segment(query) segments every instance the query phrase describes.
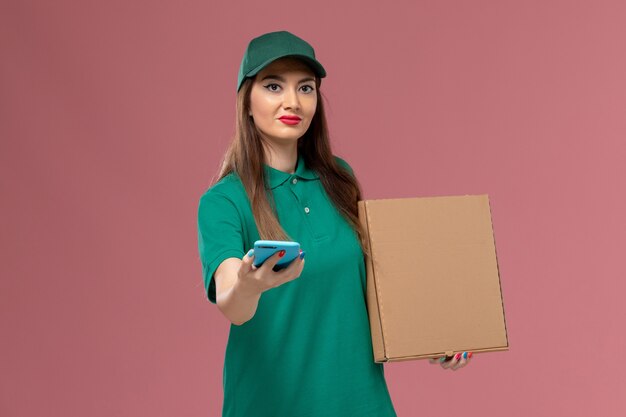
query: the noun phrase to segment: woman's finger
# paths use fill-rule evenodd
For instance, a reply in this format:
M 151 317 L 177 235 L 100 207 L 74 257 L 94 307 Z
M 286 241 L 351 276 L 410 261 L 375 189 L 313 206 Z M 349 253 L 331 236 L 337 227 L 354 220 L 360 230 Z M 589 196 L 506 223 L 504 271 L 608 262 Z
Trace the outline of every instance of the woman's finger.
M 294 260 L 290 262 L 288 266 L 276 272 L 275 276 L 279 277 L 282 282 L 287 282 L 298 278 L 301 274 L 304 267 L 304 259 L 306 254 L 304 251 L 300 251 L 300 253 Z
M 466 356 L 465 363 L 463 366 L 465 366 L 470 363 L 470 361 L 473 355 L 472 352 L 466 352 Z
M 303 262 L 306 254 L 304 251 L 300 250 L 300 252 L 298 256 L 290 262 L 287 266 L 283 268 L 279 271 L 278 272 L 279 275 L 289 275 L 293 272 L 298 270 Z
M 444 357 L 441 357 L 429 358 L 429 362 L 432 364 L 441 364 L 442 362 L 442 358 L 445 360 L 445 355 Z
M 250 249 L 242 259 L 242 263 L 244 270 L 246 273 L 252 269 L 256 269 L 253 264 L 254 256 L 254 249 Z
M 450 356 L 444 355 L 444 356 L 437 358 L 437 364 L 438 362 L 443 369 L 447 369 L 450 365 L 450 362 L 453 357 L 454 356 Z
M 460 352 L 456 354 L 455 355 L 452 362 L 453 362 L 450 367 L 452 371 L 453 370 L 454 371 L 458 369 L 463 359 L 463 352 Z
M 447 369 L 449 368 L 454 358 L 454 356 L 447 356 L 443 357 L 445 358 L 443 362 L 441 362 L 441 364 L 442 368 Z
M 455 371 L 459 369 L 464 366 L 467 362 L 466 357 L 467 352 L 463 352 L 463 353 L 456 354 L 458 358 L 456 362 L 451 368 L 454 372 Z
M 459 360 L 459 353 L 458 353 L 454 355 L 448 360 L 442 364 L 442 367 L 444 367 L 444 369 L 454 369 L 455 365 L 458 364 Z
M 285 250 L 276 251 L 273 255 L 266 259 L 260 267 L 261 268 L 272 270 L 285 254 L 286 252 Z

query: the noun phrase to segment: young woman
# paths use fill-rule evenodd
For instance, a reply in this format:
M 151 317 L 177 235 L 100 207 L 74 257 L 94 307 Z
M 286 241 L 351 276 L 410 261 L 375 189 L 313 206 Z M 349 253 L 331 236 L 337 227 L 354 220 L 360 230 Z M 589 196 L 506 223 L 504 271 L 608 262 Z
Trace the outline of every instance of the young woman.
M 352 169 L 344 160 L 332 154 L 320 90 L 321 80 L 326 74 L 309 43 L 288 32 L 282 31 L 265 34 L 250 41 L 240 67 L 237 100 L 237 120 L 235 137 L 225 155 L 219 179 L 201 196 L 198 213 L 199 247 L 207 295 L 231 323 L 223 373 L 224 393 L 223 416 L 234 417 L 346 417 L 383 417 L 396 415 L 387 389 L 382 364 L 374 363 L 365 296 L 366 285 L 364 257 L 368 252 L 357 216 L 357 202 L 361 196 L 360 187 Z M 286 268 L 275 272 L 273 267 L 285 253 L 276 253 L 258 268 L 253 266 L 253 244 L 258 239 L 298 241 L 304 251 Z M 440 363 L 454 369 L 468 363 L 466 354 Z

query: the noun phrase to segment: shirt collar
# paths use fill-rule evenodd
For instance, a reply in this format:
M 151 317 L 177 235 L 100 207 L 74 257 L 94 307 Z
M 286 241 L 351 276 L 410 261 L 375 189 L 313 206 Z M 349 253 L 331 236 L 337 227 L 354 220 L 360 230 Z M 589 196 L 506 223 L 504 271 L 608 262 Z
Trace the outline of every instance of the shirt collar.
M 303 157 L 299 154 L 297 161 L 297 165 L 294 174 L 292 174 L 278 170 L 266 164 L 264 166 L 266 180 L 269 184 L 270 188 L 273 189 L 281 185 L 286 181 L 293 176 L 308 180 L 319 179 L 319 177 L 315 171 L 309 169 L 306 165 Z

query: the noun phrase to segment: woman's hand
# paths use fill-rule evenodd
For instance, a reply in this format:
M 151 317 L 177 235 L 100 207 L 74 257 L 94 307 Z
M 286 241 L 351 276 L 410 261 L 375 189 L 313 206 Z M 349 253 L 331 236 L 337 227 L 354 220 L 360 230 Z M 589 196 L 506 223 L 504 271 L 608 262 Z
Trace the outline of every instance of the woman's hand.
M 300 251 L 300 255 L 295 259 L 285 268 L 275 272 L 273 269 L 280 259 L 286 253 L 283 249 L 270 257 L 258 268 L 253 265 L 254 251 L 250 250 L 242 259 L 241 265 L 238 271 L 238 280 L 241 287 L 248 291 L 259 294 L 269 289 L 274 288 L 299 277 L 304 267 L 304 260 L 305 252 Z
M 472 356 L 472 352 L 464 352 L 462 353 L 458 353 L 452 356 L 445 356 L 438 358 L 433 358 L 429 359 L 431 364 L 439 364 L 445 369 L 450 369 L 454 371 L 463 367 L 467 365 L 470 361 Z

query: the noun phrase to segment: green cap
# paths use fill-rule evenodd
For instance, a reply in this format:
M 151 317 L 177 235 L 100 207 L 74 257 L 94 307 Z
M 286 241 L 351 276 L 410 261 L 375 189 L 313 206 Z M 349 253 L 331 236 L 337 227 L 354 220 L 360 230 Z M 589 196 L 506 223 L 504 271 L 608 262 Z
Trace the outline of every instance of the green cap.
M 277 59 L 289 56 L 301 59 L 307 63 L 318 77 L 322 78 L 326 76 L 326 72 L 322 65 L 316 60 L 313 47 L 308 43 L 302 39 L 286 31 L 278 31 L 264 34 L 250 41 L 243 57 L 240 67 L 238 79 L 237 91 L 239 91 L 244 80 L 249 77 L 253 77 L 266 66 Z

